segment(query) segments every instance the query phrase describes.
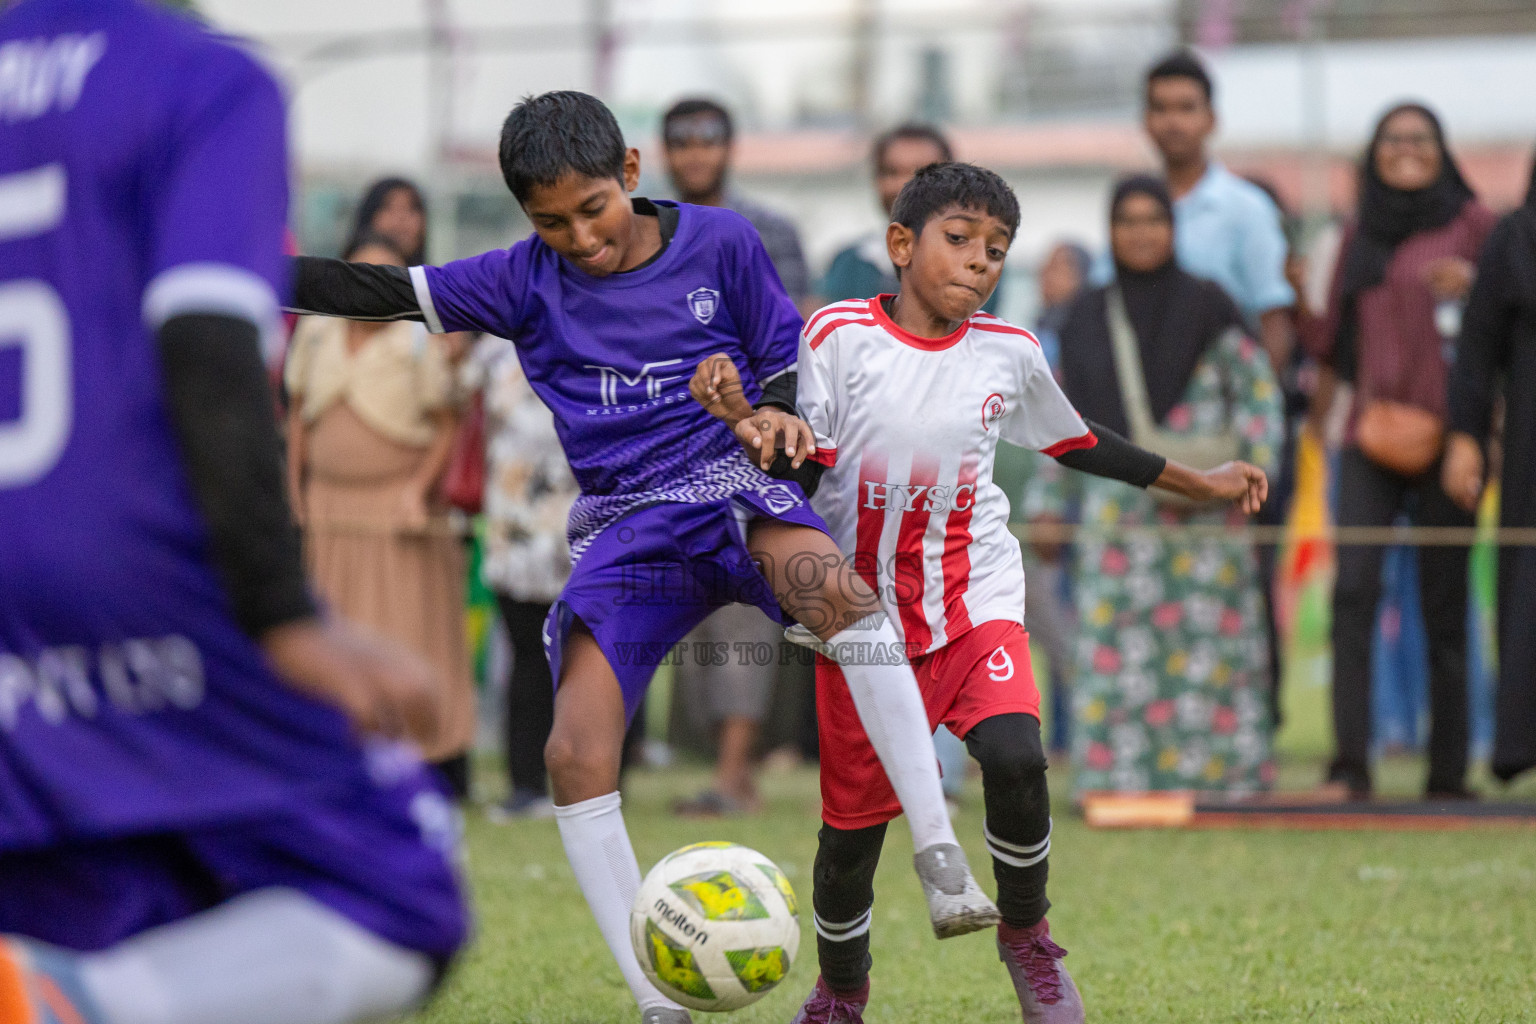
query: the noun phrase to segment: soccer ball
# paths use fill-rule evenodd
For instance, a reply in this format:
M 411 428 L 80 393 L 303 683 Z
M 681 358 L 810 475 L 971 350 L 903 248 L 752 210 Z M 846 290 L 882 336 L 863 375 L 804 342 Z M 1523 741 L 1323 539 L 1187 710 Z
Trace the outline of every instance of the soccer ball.
M 770 859 L 753 850 L 730 842 L 704 842 L 683 847 L 661 860 L 647 875 L 638 891 L 631 913 L 631 939 L 645 975 L 667 996 L 688 1008 L 704 1011 L 730 1011 L 750 1005 L 785 978 L 797 953 L 800 936 L 797 899 L 786 876 Z

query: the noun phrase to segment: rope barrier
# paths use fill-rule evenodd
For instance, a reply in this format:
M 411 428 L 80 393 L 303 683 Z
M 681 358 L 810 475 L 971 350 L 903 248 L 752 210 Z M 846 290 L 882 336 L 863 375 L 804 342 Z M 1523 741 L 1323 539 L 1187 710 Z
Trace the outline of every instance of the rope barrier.
M 1229 540 L 1260 546 L 1277 546 L 1305 541 L 1319 541 L 1338 546 L 1467 547 L 1482 543 L 1511 548 L 1536 547 L 1536 527 L 1507 527 L 1484 531 L 1476 527 L 1358 526 L 1339 526 L 1320 531 L 1301 532 L 1289 527 L 1206 523 L 1127 525 L 1093 524 L 1032 524 L 1027 522 L 1010 524 L 1010 530 L 1024 543 L 1036 542 L 1067 544 L 1084 541 L 1147 538 L 1184 541 Z M 464 536 L 469 533 L 468 524 L 458 517 L 434 517 L 423 530 L 407 531 L 394 524 L 355 519 L 329 518 L 315 525 L 320 532 L 360 535 Z
M 1142 537 L 1191 541 L 1208 540 L 1232 540 L 1260 546 L 1277 546 L 1311 539 L 1341 546 L 1465 547 L 1480 543 L 1492 543 L 1500 547 L 1536 547 L 1536 527 L 1505 527 L 1483 531 L 1475 527 L 1357 526 L 1334 526 L 1322 531 L 1300 532 L 1285 526 L 1235 526 L 1209 523 L 1130 525 L 1013 523 L 1009 527 L 1021 541 L 1065 544 L 1085 540 L 1129 539 Z

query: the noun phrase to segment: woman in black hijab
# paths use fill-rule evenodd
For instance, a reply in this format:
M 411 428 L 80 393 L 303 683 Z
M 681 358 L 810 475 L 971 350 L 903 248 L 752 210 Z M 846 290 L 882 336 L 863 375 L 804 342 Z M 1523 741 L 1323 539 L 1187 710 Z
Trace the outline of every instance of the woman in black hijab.
M 1070 481 L 1048 461 L 1026 489 L 1025 512 L 1033 521 L 1058 519 L 1075 503 L 1092 533 L 1072 549 L 1079 636 L 1074 677 L 1073 755 L 1078 792 L 1196 789 L 1240 795 L 1267 788 L 1273 778 L 1267 672 L 1269 655 L 1255 551 L 1239 537 L 1158 533 L 1162 524 L 1240 525 L 1242 513 L 1177 505 L 1115 481 L 1084 477 Z M 1137 175 L 1116 186 L 1111 207 L 1111 235 L 1116 281 L 1078 297 L 1060 330 L 1063 390 L 1084 416 L 1179 460 L 1206 468 L 1235 457 L 1273 472 L 1283 431 L 1280 398 L 1265 352 L 1243 333 L 1237 308 L 1219 287 L 1182 271 L 1174 260 L 1173 205 L 1161 180 Z
M 1176 265 L 1173 243 L 1173 204 L 1165 183 L 1149 175 L 1132 175 L 1118 182 L 1111 201 L 1112 246 L 1116 276 L 1113 287 L 1090 290 L 1074 304 L 1062 329 L 1062 376 L 1068 395 L 1084 416 L 1126 435 L 1130 432 L 1116 371 L 1106 303 L 1113 290 L 1118 289 L 1139 347 L 1152 416 L 1160 424 L 1183 396 L 1198 363 L 1224 330 L 1242 325 L 1239 310 L 1218 284 L 1193 277 Z
M 1353 382 L 1356 365 L 1355 347 L 1359 324 L 1356 302 L 1361 292 L 1384 282 L 1390 261 L 1400 246 L 1413 235 L 1441 228 L 1455 220 L 1475 197 L 1449 150 L 1438 115 L 1420 103 L 1403 103 L 1392 108 L 1380 119 L 1358 173 L 1357 224 L 1341 259 L 1338 290 L 1343 308 L 1337 320 L 1333 342 L 1333 363 L 1342 380 Z M 1403 156 L 1390 156 L 1391 147 L 1403 151 Z M 1468 280 L 1459 289 L 1463 298 Z M 1424 149 L 1424 154 L 1414 154 L 1413 148 Z M 1455 288 L 1441 288 L 1436 291 L 1453 292 Z M 1433 159 L 1427 153 L 1432 145 Z
M 427 229 L 427 212 L 422 192 L 417 185 L 405 178 L 390 177 L 379 180 L 370 186 L 360 203 L 347 249 L 353 249 L 368 235 L 380 235 L 388 239 L 402 254 L 408 267 L 424 264 Z
M 1457 335 L 1460 307 L 1473 281 L 1476 259 L 1496 220 L 1474 197 L 1448 148 L 1440 121 L 1422 105 L 1410 103 L 1393 107 L 1381 119 L 1360 164 L 1358 220 L 1346 232 L 1326 314 L 1314 339 L 1315 354 L 1354 389 L 1348 427 L 1337 470 L 1336 520 L 1341 527 L 1387 527 L 1405 512 L 1417 527 L 1470 527 L 1473 518 L 1444 492 L 1439 466 L 1446 422 L 1449 357 Z M 1432 799 L 1465 799 L 1469 733 L 1466 664 L 1467 547 L 1436 546 L 1418 548 L 1419 589 L 1429 656 L 1430 729 L 1425 794 Z M 1333 676 L 1331 692 L 1336 751 L 1328 772 L 1329 788 L 1358 798 L 1372 793 L 1371 641 L 1381 600 L 1383 547 L 1341 544 L 1337 551 L 1332 620 Z
M 1507 527 L 1536 527 L 1536 176 L 1535 172 L 1523 206 L 1499 222 L 1483 251 L 1466 309 L 1449 385 L 1450 433 L 1441 478 L 1446 494 L 1470 513 L 1476 508 L 1485 482 L 1488 447 L 1498 399 L 1504 400 L 1504 417 L 1500 525 Z M 1536 766 L 1536 603 L 1529 598 L 1536 590 L 1536 548 L 1507 546 L 1499 552 L 1497 619 L 1499 635 L 1499 671 L 1492 773 L 1506 781 Z

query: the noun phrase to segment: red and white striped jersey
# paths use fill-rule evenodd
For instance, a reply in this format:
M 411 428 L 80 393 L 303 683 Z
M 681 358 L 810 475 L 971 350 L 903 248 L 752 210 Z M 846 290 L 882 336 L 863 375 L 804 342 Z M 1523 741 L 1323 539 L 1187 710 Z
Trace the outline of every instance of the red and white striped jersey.
M 913 653 L 936 650 L 985 620 L 1023 621 L 1025 585 L 1019 542 L 1008 530 L 1009 502 L 992 477 L 998 440 L 1056 455 L 1098 442 L 1058 386 L 1034 336 L 990 314 L 978 313 L 952 334 L 939 340 L 915 336 L 893 323 L 878 299 L 844 301 L 824 308 L 808 320 L 800 340 L 798 403 L 800 413 L 816 433 L 816 460 L 827 467 L 813 501 L 842 551 L 880 595 L 883 606 Z

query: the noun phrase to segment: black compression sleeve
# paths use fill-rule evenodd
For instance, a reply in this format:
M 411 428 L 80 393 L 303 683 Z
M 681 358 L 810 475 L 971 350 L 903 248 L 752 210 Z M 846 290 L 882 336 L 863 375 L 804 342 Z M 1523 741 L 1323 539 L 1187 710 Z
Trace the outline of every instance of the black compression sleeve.
M 791 370 L 782 373 L 764 386 L 762 396 L 753 408 L 758 408 L 769 405 L 779 408 L 792 415 L 796 415 L 797 373 Z
M 407 269 L 401 267 L 348 262 L 340 260 L 301 256 L 290 259 L 294 282 L 294 300 L 288 311 L 377 321 L 410 320 L 421 322 L 425 320 Z
M 1085 421 L 1098 440 L 1092 448 L 1074 450 L 1056 457 L 1059 464 L 1075 470 L 1128 483 L 1141 488 L 1148 488 L 1162 475 L 1167 463 L 1166 458 L 1141 448 L 1109 429 L 1093 422 Z
M 284 492 L 281 450 L 274 417 L 273 398 L 260 355 L 257 328 L 249 321 L 224 315 L 178 315 L 163 325 L 158 336 L 162 374 L 182 458 L 209 531 L 214 558 L 240 628 L 254 639 L 275 626 L 316 615 L 316 608 L 304 580 L 299 538 Z

